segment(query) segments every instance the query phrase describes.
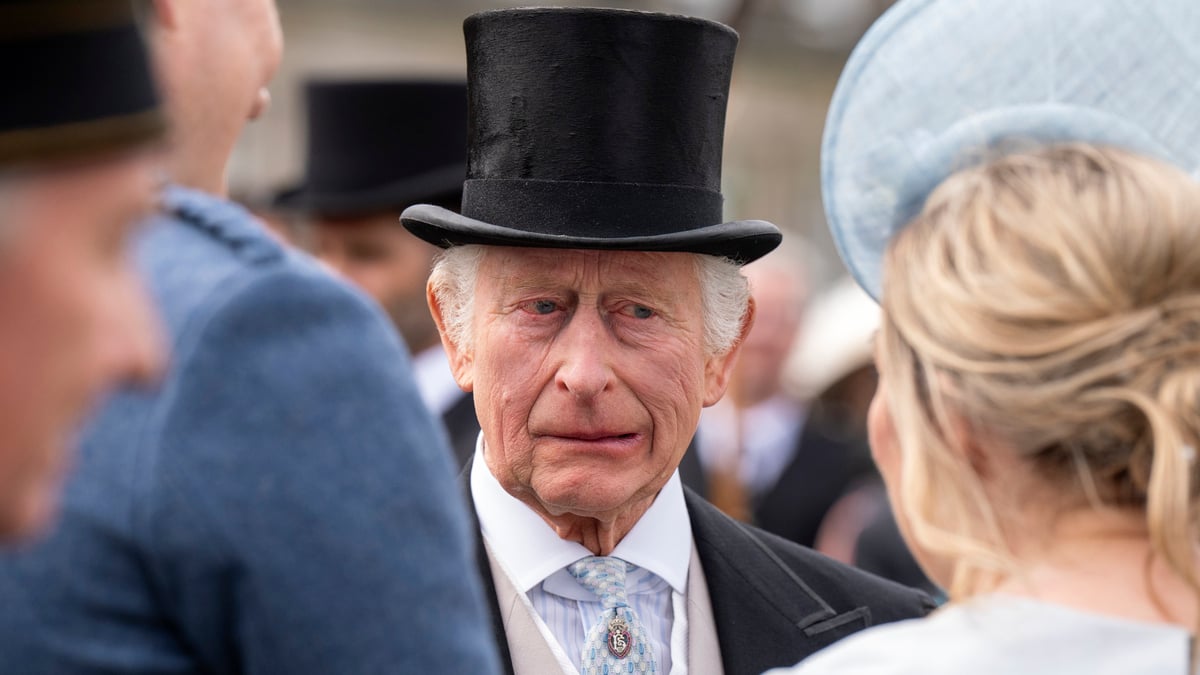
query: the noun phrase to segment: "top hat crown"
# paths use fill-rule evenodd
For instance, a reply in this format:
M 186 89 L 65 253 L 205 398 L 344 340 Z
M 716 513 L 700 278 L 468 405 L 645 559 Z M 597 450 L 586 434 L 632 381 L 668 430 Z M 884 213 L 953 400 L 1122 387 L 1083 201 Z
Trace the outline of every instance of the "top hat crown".
M 457 203 L 466 171 L 466 84 L 460 81 L 408 80 L 313 80 L 306 84 L 307 126 L 307 156 L 303 184 L 280 192 L 274 200 L 275 206 L 334 216 L 400 209 L 416 202 Z
M 0 108 L 0 166 L 15 167 L 88 157 L 100 153 L 111 152 L 159 138 L 165 130 L 165 122 L 131 0 L 7 0 L 0 3 L 0 81 L 5 82 L 6 96 Z
M 442 247 L 470 243 L 519 246 L 698 252 L 724 256 L 747 263 L 776 247 L 781 237 L 774 225 L 760 221 L 723 222 L 720 177 L 725 114 L 737 34 L 724 25 L 696 18 L 613 9 L 537 8 L 489 11 L 470 16 L 464 24 L 467 48 L 469 117 L 467 178 L 463 192 L 462 215 L 425 205 L 407 208 L 401 220 L 412 233 Z

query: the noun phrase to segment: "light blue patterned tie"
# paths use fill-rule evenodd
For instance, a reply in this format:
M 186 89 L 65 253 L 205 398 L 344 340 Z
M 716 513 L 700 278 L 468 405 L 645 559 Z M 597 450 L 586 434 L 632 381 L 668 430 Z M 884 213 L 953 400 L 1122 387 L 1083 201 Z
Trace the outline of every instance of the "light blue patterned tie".
M 579 583 L 600 598 L 603 608 L 598 620 L 589 632 L 584 645 L 581 661 L 581 675 L 615 675 L 625 673 L 658 673 L 652 645 L 647 638 L 645 629 L 627 602 L 625 584 L 627 563 L 615 557 L 588 557 L 569 565 L 568 571 Z

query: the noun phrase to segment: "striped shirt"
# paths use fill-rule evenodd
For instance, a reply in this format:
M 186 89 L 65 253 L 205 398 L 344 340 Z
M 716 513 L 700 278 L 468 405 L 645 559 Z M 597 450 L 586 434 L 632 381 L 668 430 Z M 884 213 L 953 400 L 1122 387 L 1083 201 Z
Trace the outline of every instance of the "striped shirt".
M 598 597 L 580 585 L 565 569 L 561 569 L 527 593 L 534 608 L 559 642 L 577 670 L 580 666 L 582 653 L 588 633 L 599 618 L 603 609 Z M 666 581 L 644 568 L 634 567 L 627 571 L 626 591 L 629 604 L 643 624 L 653 647 L 659 672 L 670 673 L 671 664 L 669 643 L 673 620 L 672 590 Z

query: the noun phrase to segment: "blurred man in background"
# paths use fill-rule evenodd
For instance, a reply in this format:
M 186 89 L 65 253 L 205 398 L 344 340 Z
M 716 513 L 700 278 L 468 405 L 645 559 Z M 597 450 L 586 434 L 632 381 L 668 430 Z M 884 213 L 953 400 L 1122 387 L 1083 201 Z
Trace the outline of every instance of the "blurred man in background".
M 163 310 L 175 355 L 157 393 L 125 393 L 109 404 L 84 436 L 80 467 L 66 488 L 61 525 L 48 540 L 31 550 L 0 559 L 0 673 L 256 673 L 494 672 L 497 659 L 484 627 L 479 583 L 469 565 L 470 539 L 445 448 L 412 383 L 406 352 L 376 306 L 303 256 L 287 251 L 244 211 L 225 200 L 225 166 L 242 126 L 264 110 L 265 88 L 281 57 L 280 29 L 274 0 L 154 0 L 150 34 L 174 124 L 171 185 L 162 192 L 163 213 L 151 221 L 137 255 Z
M 756 519 L 755 510 L 758 503 L 777 486 L 780 476 L 796 456 L 806 418 L 805 402 L 784 388 L 784 367 L 800 332 L 807 295 L 803 246 L 786 239 L 781 247 L 744 268 L 757 308 L 756 320 L 744 342 L 725 398 L 702 413 L 697 442 L 710 484 L 710 500 L 729 515 L 748 522 Z
M 89 3 L 88 9 L 64 0 L 41 0 L 0 4 L 0 72 L 6 98 L 0 106 L 0 412 L 0 539 L 18 538 L 42 527 L 53 513 L 75 428 L 97 395 L 119 382 L 148 381 L 162 368 L 163 352 L 149 301 L 126 254 L 126 239 L 153 203 L 157 158 L 146 147 L 160 138 L 164 125 L 144 48 L 128 0 Z M 121 87 L 91 87 L 120 77 Z M 30 64 L 39 64 L 42 70 L 30 72 Z
M 409 205 L 427 202 L 458 211 L 466 172 L 467 100 L 466 83 L 411 80 L 316 80 L 307 84 L 307 154 L 304 182 L 278 194 L 274 207 L 292 213 L 298 242 L 381 304 L 415 356 L 413 366 L 422 399 L 433 414 L 441 418 L 460 466 L 473 453 L 479 430 L 472 397 L 456 385 L 425 299 L 425 286 L 437 248 L 411 235 L 400 225 L 399 215 Z
M 756 522 L 764 529 L 807 546 L 819 547 L 821 529 L 831 509 L 847 491 L 877 479 L 866 436 L 866 415 L 877 379 L 871 356 L 871 339 L 879 315 L 876 307 L 860 294 L 854 285 L 841 284 L 827 290 L 812 301 L 805 314 L 805 327 L 788 358 L 778 365 L 783 388 L 807 403 L 805 420 L 791 459 L 782 469 L 774 486 L 760 496 L 755 509 Z
M 845 562 L 854 562 L 854 545 L 864 528 L 886 509 L 886 502 L 877 498 L 878 477 L 871 462 L 866 433 L 866 413 L 875 389 L 876 376 L 871 356 L 871 337 L 878 320 L 878 308 L 851 283 L 836 286 L 809 305 L 805 272 L 806 250 L 803 245 L 787 240 L 782 247 L 745 268 L 758 309 L 756 320 L 744 343 L 725 399 L 703 412 L 697 439 L 710 481 L 712 501 L 729 514 L 804 546 L 817 548 Z M 902 547 L 896 553 L 901 562 L 912 559 Z M 839 506 L 833 523 L 827 518 Z M 891 560 L 886 549 L 878 557 Z M 914 581 L 907 575 L 895 580 Z

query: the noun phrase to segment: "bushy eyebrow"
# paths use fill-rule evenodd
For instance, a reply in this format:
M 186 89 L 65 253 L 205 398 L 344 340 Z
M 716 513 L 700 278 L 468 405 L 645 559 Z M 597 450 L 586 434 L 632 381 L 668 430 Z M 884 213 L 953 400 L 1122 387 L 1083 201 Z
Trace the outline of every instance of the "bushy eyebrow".
M 659 288 L 635 282 L 623 284 L 618 284 L 615 288 L 611 289 L 610 294 L 626 296 L 643 299 L 649 303 L 659 307 L 669 306 L 675 296 L 665 288 Z
M 500 291 L 506 294 L 519 294 L 538 291 L 551 292 L 565 292 L 571 294 L 578 292 L 571 283 L 547 277 L 533 277 L 513 275 L 498 279 Z M 648 284 L 630 281 L 616 283 L 604 289 L 603 296 L 627 296 L 641 300 L 656 307 L 666 307 L 671 305 L 675 295 L 665 288 L 658 288 Z

